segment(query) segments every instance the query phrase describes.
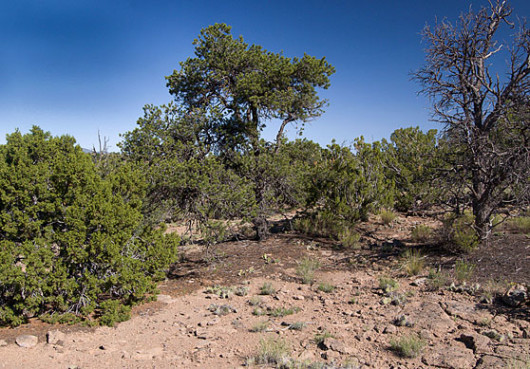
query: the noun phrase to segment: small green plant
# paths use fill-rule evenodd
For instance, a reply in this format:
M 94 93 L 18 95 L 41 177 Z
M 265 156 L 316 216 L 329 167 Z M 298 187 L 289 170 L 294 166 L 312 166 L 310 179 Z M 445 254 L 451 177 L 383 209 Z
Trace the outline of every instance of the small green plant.
M 333 285 L 329 283 L 325 282 L 321 282 L 318 287 L 318 290 L 322 292 L 329 293 L 333 292 L 334 291 L 336 287 Z
M 303 284 L 312 284 L 314 281 L 314 274 L 316 270 L 321 266 L 319 260 L 315 259 L 307 258 L 303 258 L 299 263 L 296 270 L 297 275 L 301 278 Z
M 415 249 L 408 249 L 404 254 L 403 268 L 409 276 L 417 275 L 423 270 L 424 266 L 424 259 L 419 250 Z
M 360 234 L 349 228 L 344 228 L 338 235 L 338 239 L 341 244 L 344 248 L 359 249 L 360 249 Z
M 272 295 L 276 293 L 276 290 L 270 282 L 265 282 L 260 289 L 260 295 Z
M 248 302 L 250 306 L 260 306 L 262 303 L 262 299 L 258 296 L 252 296 Z
M 419 225 L 415 227 L 414 227 L 411 232 L 411 237 L 412 241 L 418 243 L 422 242 L 426 242 L 431 236 L 433 231 L 430 227 L 423 225 Z
M 463 213 L 465 214 L 457 217 L 453 215 L 449 216 L 444 222 L 444 227 L 446 234 L 448 234 L 449 238 L 455 245 L 459 251 L 470 252 L 477 248 L 479 242 L 479 238 L 474 226 L 474 216 L 469 213 Z
M 460 283 L 462 283 L 469 280 L 472 276 L 475 268 L 475 265 L 471 263 L 467 262 L 463 260 L 457 260 L 455 264 L 454 273 L 455 279 Z
M 530 217 L 526 216 L 522 216 L 524 217 L 516 217 L 511 219 L 507 221 L 507 223 L 505 227 L 510 231 L 514 233 L 530 234 Z
M 323 330 L 323 331 L 316 334 L 314 338 L 314 342 L 318 345 L 322 345 L 323 342 L 328 338 L 334 338 L 334 336 L 326 330 Z
M 379 280 L 379 288 L 383 290 L 385 293 L 389 293 L 395 291 L 399 288 L 399 285 L 397 281 L 391 278 L 385 277 L 380 277 Z
M 250 332 L 255 332 L 253 333 L 260 332 L 265 332 L 269 327 L 269 322 L 267 321 L 261 321 L 263 322 L 256 323 L 250 330 Z
M 389 225 L 396 219 L 397 215 L 393 211 L 384 209 L 386 210 L 382 210 L 380 214 L 381 220 L 382 221 L 384 225 Z
M 234 289 L 234 294 L 237 296 L 241 296 L 239 297 L 245 296 L 247 295 L 249 290 L 248 287 L 244 286 L 239 286 L 235 288 Z
M 266 310 L 260 307 L 255 307 L 252 312 L 253 315 L 258 316 L 263 316 L 267 314 Z
M 214 285 L 216 286 L 211 286 L 206 288 L 205 293 L 209 294 L 213 294 L 218 296 L 223 299 L 227 299 L 230 298 L 233 293 L 233 287 Z
M 307 323 L 303 322 L 294 322 L 296 323 L 292 323 L 289 327 L 289 330 L 293 330 L 300 331 L 304 329 L 307 325 Z
M 428 280 L 427 284 L 430 289 L 435 291 L 438 290 L 446 285 L 448 281 L 447 275 L 441 271 L 439 270 L 431 269 L 429 272 L 428 276 Z
M 259 351 L 258 355 L 254 358 L 256 364 L 261 365 L 276 365 L 280 366 L 284 364 L 289 362 L 289 355 L 290 349 L 288 345 L 284 340 L 270 337 L 260 339 L 259 347 Z
M 295 313 L 300 311 L 300 308 L 294 307 L 296 308 L 286 308 L 280 307 L 282 308 L 276 308 L 269 311 L 268 315 L 275 317 L 281 317 L 294 314 Z
M 426 345 L 425 341 L 415 335 L 409 336 L 404 336 L 397 339 L 391 339 L 390 344 L 391 348 L 401 356 L 408 358 L 413 358 L 418 356 Z
M 207 309 L 215 315 L 222 316 L 227 315 L 227 314 L 236 312 L 236 309 L 229 305 L 223 304 L 224 305 L 211 304 Z

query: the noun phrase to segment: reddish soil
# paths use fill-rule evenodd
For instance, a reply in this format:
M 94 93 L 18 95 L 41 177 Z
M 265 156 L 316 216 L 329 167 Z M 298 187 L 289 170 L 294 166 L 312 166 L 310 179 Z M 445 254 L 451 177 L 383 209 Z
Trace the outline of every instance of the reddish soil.
M 528 306 L 506 307 L 498 299 L 491 303 L 480 303 L 481 293 L 457 292 L 442 288 L 435 291 L 426 284 L 410 285 L 418 278 L 427 276 L 429 267 L 440 268 L 451 279 L 456 259 L 475 264 L 475 273 L 468 283 L 479 282 L 482 286 L 492 281 L 530 284 L 530 237 L 518 234 L 495 234 L 490 241 L 468 255 L 451 254 L 436 238 L 423 244 L 415 244 L 410 239 L 410 231 L 415 225 L 424 224 L 439 228 L 437 220 L 415 217 L 399 217 L 391 226 L 383 225 L 376 218 L 358 227 L 362 236 L 359 248 L 344 249 L 330 240 L 306 238 L 294 233 L 277 234 L 265 242 L 245 241 L 229 242 L 216 246 L 206 263 L 204 247 L 194 246 L 182 247 L 183 260 L 172 267 L 168 279 L 159 285 L 162 297 L 158 301 L 135 307 L 132 320 L 119 324 L 116 328 L 49 325 L 35 320 L 21 327 L 0 329 L 0 340 L 4 339 L 8 346 L 0 347 L 1 367 L 10 368 L 76 367 L 81 368 L 122 367 L 148 368 L 193 367 L 238 368 L 259 351 L 260 338 L 267 337 L 286 340 L 290 347 L 290 357 L 300 363 L 320 363 L 329 367 L 421 368 L 442 367 L 497 368 L 530 364 L 530 315 Z M 263 308 L 298 307 L 300 311 L 291 316 L 276 318 L 272 316 L 255 316 L 249 302 L 265 282 L 270 282 L 278 291 L 271 296 L 261 296 Z M 392 339 L 415 334 L 421 336 L 427 347 L 415 358 L 402 358 L 389 348 Z M 404 249 L 421 248 L 427 265 L 418 277 L 406 276 L 402 267 Z M 321 266 L 316 275 L 317 283 L 312 286 L 301 284 L 295 268 L 304 257 L 319 259 Z M 233 296 L 227 299 L 204 293 L 205 286 L 249 286 L 248 296 Z M 378 279 L 383 276 L 393 277 L 399 284 L 398 294 L 407 301 L 394 304 L 385 301 L 396 297 L 380 291 Z M 39 338 L 38 346 L 29 349 L 18 347 L 13 341 L 22 334 L 33 334 Z M 213 304 L 228 304 L 237 311 L 218 317 L 207 309 Z M 46 344 L 45 334 L 53 329 L 66 333 L 60 343 Z M 324 346 L 314 344 L 314 336 L 325 331 L 333 335 Z M 394 319 L 402 314 L 415 323 L 410 327 L 393 324 Z M 324 281 L 337 287 L 328 294 L 317 290 L 318 282 Z M 267 321 L 269 326 L 263 333 L 253 333 L 249 331 L 256 323 Z M 307 326 L 301 331 L 289 330 L 286 324 L 303 321 Z M 488 338 L 488 329 L 497 332 L 500 337 Z M 503 294 L 502 285 L 494 293 Z

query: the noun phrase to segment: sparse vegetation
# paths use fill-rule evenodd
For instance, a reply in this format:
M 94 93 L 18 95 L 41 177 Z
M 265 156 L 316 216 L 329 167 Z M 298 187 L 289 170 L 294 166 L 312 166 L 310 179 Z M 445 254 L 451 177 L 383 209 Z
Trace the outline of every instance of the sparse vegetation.
M 380 214 L 381 220 L 382 221 L 384 225 L 390 225 L 397 217 L 397 215 L 394 211 L 383 209 Z
M 435 291 L 440 289 L 444 287 L 448 282 L 448 278 L 446 274 L 440 270 L 432 269 L 429 271 L 428 278 L 428 286 L 430 289 Z
M 290 349 L 288 345 L 285 340 L 280 339 L 272 337 L 261 338 L 259 345 L 259 351 L 255 358 L 255 363 L 261 365 L 276 365 L 280 366 L 289 362 L 290 360 L 289 355 Z
M 321 282 L 318 286 L 318 291 L 329 293 L 333 292 L 335 290 L 335 286 L 329 283 L 325 282 Z
M 299 263 L 296 269 L 297 274 L 301 279 L 303 284 L 312 284 L 315 279 L 314 275 L 316 270 L 321 266 L 319 260 L 310 258 L 303 258 Z
M 390 344 L 391 348 L 401 356 L 408 358 L 413 358 L 418 356 L 422 351 L 426 345 L 425 341 L 415 335 L 411 335 L 409 336 L 405 336 L 398 338 L 391 339 Z
M 289 329 L 292 330 L 300 331 L 304 329 L 307 325 L 307 323 L 303 322 L 296 322 L 289 325 Z
M 272 295 L 276 293 L 276 290 L 272 284 L 273 283 L 267 282 L 266 282 L 261 286 L 260 291 L 260 295 Z
M 395 280 L 391 278 L 382 276 L 384 277 L 379 277 L 379 288 L 385 292 L 385 293 L 389 293 L 395 291 L 399 288 L 399 283 Z
M 425 262 L 423 257 L 420 251 L 416 249 L 408 249 L 404 254 L 403 266 L 404 271 L 410 276 L 417 275 L 423 270 Z
M 462 283 L 468 281 L 472 276 L 475 269 L 475 265 L 471 263 L 467 262 L 463 260 L 457 260 L 455 263 L 454 272 L 454 276 L 456 280 L 460 283 Z
M 250 332 L 255 332 L 253 333 L 260 332 L 265 332 L 269 327 L 269 322 L 267 321 L 263 321 L 256 323 L 250 330 Z
M 505 226 L 507 229 L 514 233 L 517 233 L 530 234 L 530 217 L 528 216 L 519 216 L 521 217 L 516 217 L 508 220 Z
M 327 330 L 323 330 L 323 331 L 316 334 L 314 338 L 314 342 L 318 345 L 320 345 L 328 338 L 334 338 L 334 335 L 333 335 L 329 332 Z
M 432 235 L 433 231 L 431 227 L 423 225 L 417 225 L 412 229 L 411 233 L 411 237 L 412 241 L 418 243 L 423 242 L 427 242 L 430 238 Z

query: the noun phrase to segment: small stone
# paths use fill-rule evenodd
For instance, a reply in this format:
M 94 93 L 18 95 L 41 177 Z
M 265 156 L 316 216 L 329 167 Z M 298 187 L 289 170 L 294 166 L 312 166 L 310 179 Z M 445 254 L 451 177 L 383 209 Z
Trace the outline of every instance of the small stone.
M 427 280 L 427 278 L 423 277 L 421 278 L 415 279 L 411 284 L 412 286 L 416 286 L 419 287 L 425 284 Z
M 33 335 L 22 335 L 17 337 L 15 341 L 18 346 L 26 348 L 31 348 L 37 345 L 38 341 L 38 337 L 37 337 Z
M 53 330 L 55 331 L 48 331 L 46 335 L 47 343 L 50 344 L 54 345 L 55 344 L 59 344 L 60 342 L 64 342 L 66 335 L 62 332 L 58 330 Z
M 300 295 L 294 295 L 292 298 L 295 300 L 304 300 L 305 298 L 304 296 Z
M 502 297 L 502 301 L 509 306 L 514 307 L 520 306 L 523 303 L 529 298 L 527 288 L 522 285 L 517 285 L 510 288 Z
M 0 347 L 7 346 L 7 342 L 6 341 L 2 339 L 1 341 L 0 339 Z
M 472 349 L 474 353 L 484 353 L 488 351 L 488 347 L 490 340 L 486 336 L 475 333 L 464 333 L 460 336 L 459 340 L 465 344 L 467 348 Z
M 397 333 L 397 329 L 396 326 L 392 325 L 388 325 L 390 326 L 386 326 L 383 331 L 383 334 L 393 334 Z

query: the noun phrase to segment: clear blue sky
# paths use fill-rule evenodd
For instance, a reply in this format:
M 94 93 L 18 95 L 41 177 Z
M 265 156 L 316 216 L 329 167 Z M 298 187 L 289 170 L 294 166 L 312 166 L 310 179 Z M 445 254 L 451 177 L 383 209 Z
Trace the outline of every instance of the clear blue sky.
M 325 56 L 336 69 L 330 89 L 321 93 L 330 103 L 325 114 L 308 125 L 303 136 L 325 145 L 334 138 L 347 144 L 360 135 L 371 141 L 386 137 L 397 128 L 418 125 L 424 129 L 440 126 L 430 122 L 429 103 L 425 98 L 416 96 L 418 85 L 410 79 L 410 72 L 423 65 L 424 56 L 420 33 L 426 23 L 434 24 L 435 17 L 454 19 L 472 3 L 476 9 L 487 1 L 441 0 L 367 0 L 363 1 L 333 0 L 227 0 L 223 1 L 189 0 L 115 0 L 32 0 L 0 0 L 0 143 L 5 143 L 5 135 L 18 128 L 26 133 L 32 125 L 38 125 L 55 135 L 72 134 L 81 146 L 89 148 L 97 144 L 98 131 L 110 139 L 111 149 L 116 150 L 119 134 L 133 129 L 144 105 L 168 103 L 171 99 L 165 84 L 165 77 L 178 67 L 178 63 L 193 55 L 193 40 L 202 28 L 217 22 L 231 24 L 235 35 L 242 35 L 249 44 L 259 44 L 271 51 L 283 51 L 286 56 L 302 56 L 304 52 L 317 57 Z M 514 13 L 524 17 L 530 15 L 530 0 L 512 0 Z M 273 125 L 264 134 L 271 139 L 277 127 Z

